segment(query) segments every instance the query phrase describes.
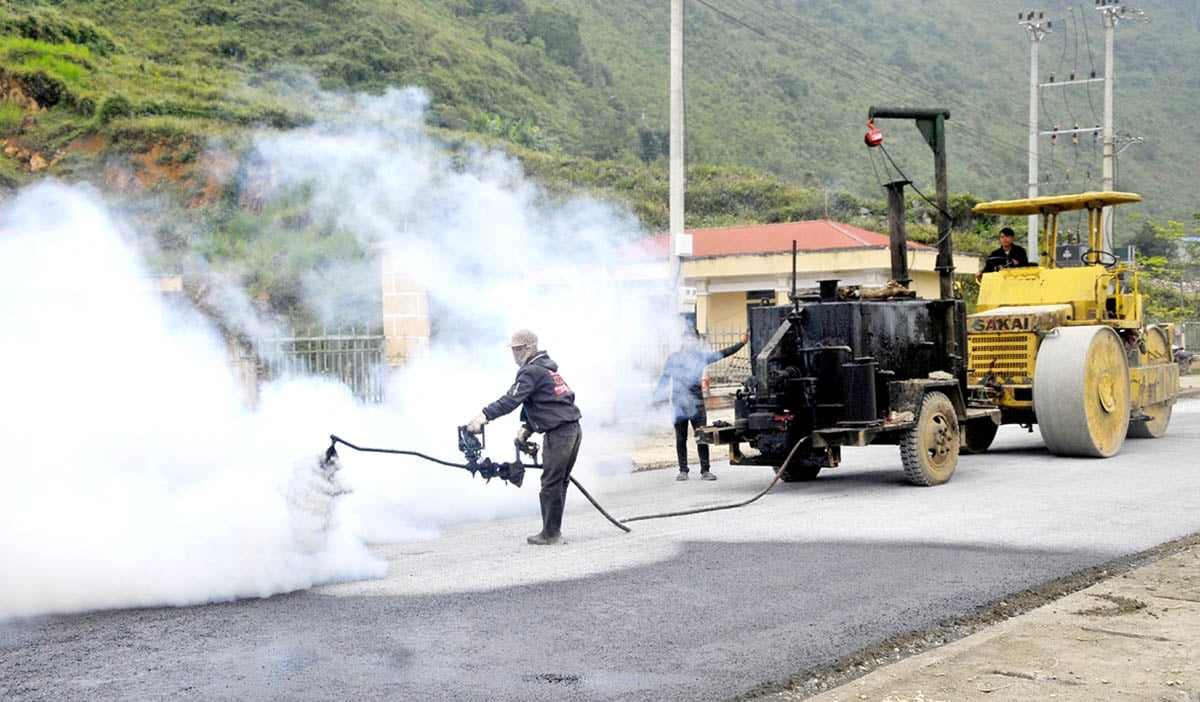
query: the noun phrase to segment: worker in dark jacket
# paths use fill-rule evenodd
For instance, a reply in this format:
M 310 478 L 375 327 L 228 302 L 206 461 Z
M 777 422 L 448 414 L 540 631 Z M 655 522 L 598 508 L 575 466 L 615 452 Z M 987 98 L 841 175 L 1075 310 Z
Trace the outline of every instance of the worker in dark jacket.
M 511 412 L 521 405 L 521 425 L 515 441 L 519 445 L 524 444 L 534 432 L 544 434 L 540 499 L 543 526 L 541 532 L 528 537 L 528 543 L 540 546 L 561 543 L 561 525 L 570 475 L 577 458 L 582 438 L 580 423 L 581 413 L 574 403 L 575 394 L 559 374 L 557 365 L 546 352 L 538 350 L 538 337 L 531 330 L 519 330 L 513 334 L 510 344 L 514 360 L 519 368 L 514 383 L 504 395 L 488 405 L 466 425 L 468 431 L 478 434 L 486 423 Z
M 694 430 L 707 424 L 707 419 L 702 392 L 702 380 L 705 367 L 709 364 L 734 354 L 748 342 L 748 332 L 740 342 L 719 351 L 712 351 L 702 348 L 699 337 L 694 330 L 687 330 L 684 335 L 680 350 L 673 353 L 667 358 L 662 376 L 654 393 L 655 404 L 663 404 L 666 400 L 667 384 L 671 385 L 670 397 L 673 408 L 673 416 L 679 472 L 676 480 L 687 480 L 689 476 L 687 445 L 689 422 Z M 709 448 L 707 444 L 697 443 L 697 451 L 700 463 L 700 476 L 702 480 L 716 480 L 716 476 L 710 471 Z
M 983 269 L 975 275 L 978 282 L 984 273 L 994 272 L 1009 267 L 1021 267 L 1029 265 L 1028 255 L 1024 248 L 1014 243 L 1015 231 L 1009 227 L 1005 227 L 1000 230 L 999 235 L 1000 246 L 989 254 Z

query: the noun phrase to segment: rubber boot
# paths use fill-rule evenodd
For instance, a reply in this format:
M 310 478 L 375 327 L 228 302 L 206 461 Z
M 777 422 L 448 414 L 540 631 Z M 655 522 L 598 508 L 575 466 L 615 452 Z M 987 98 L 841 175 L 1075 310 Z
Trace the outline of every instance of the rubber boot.
M 548 535 L 543 532 L 527 537 L 527 543 L 534 545 L 554 545 L 562 542 L 561 534 L 556 534 Z
M 555 510 L 552 497 L 544 487 L 539 496 L 543 521 L 543 527 L 540 533 L 527 537 L 527 543 L 535 545 L 550 545 L 560 543 L 562 538 L 560 532 L 562 513 L 562 503 L 558 505 L 556 522 L 552 521 Z

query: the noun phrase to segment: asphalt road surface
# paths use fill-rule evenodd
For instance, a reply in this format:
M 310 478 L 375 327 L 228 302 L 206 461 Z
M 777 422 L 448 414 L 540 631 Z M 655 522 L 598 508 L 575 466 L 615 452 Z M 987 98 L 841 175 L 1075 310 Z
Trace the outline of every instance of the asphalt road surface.
M 1106 460 L 1054 458 L 1045 451 L 1038 433 L 1003 426 L 989 454 L 962 457 L 952 482 L 932 489 L 907 485 L 894 446 L 845 449 L 843 467 L 827 471 L 811 484 L 781 484 L 750 506 L 689 516 L 633 522 L 631 534 L 615 529 L 576 493 L 570 495 L 563 547 L 531 547 L 523 542 L 537 520 L 528 518 L 456 527 L 433 538 L 373 547 L 390 565 L 380 579 L 327 585 L 287 595 L 192 607 L 125 610 L 19 620 L 0 624 L 0 698 L 8 700 L 123 700 L 150 699 L 259 700 L 358 699 L 552 700 L 684 700 L 729 698 L 900 634 L 922 628 L 1037 584 L 1200 531 L 1200 400 L 1183 400 L 1164 439 L 1128 441 L 1119 456 Z M 745 501 L 768 483 L 769 470 L 713 463 L 719 481 L 675 483 L 673 470 L 580 480 L 618 518 Z

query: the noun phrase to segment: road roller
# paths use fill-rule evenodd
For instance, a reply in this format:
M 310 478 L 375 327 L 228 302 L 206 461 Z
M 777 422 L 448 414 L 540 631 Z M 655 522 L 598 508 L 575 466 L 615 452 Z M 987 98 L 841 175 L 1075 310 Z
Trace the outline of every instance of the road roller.
M 1178 394 L 1179 368 L 1172 355 L 1173 324 L 1146 324 L 1136 269 L 1105 248 L 1101 220 L 1102 209 L 1143 200 L 1137 193 L 1100 191 L 978 203 L 974 212 L 1004 216 L 1041 216 L 1042 228 L 1036 259 L 1026 266 L 1000 268 L 982 275 L 976 312 L 967 317 L 968 405 L 999 407 L 1001 424 L 1037 425 L 1046 446 L 1053 454 L 1066 456 L 1109 457 L 1119 452 L 1126 438 L 1159 438 L 1166 432 Z M 995 437 L 997 425 L 978 421 L 963 427 L 963 450 L 971 454 L 986 451 Z M 1087 233 L 1059 240 L 1059 218 L 1063 213 L 1086 211 Z

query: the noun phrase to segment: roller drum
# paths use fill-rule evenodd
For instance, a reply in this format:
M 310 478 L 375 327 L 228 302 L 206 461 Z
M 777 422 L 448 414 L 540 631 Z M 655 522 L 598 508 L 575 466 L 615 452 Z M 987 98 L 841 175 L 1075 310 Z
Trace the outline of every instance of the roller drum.
M 1116 454 L 1123 445 L 1130 422 L 1130 391 L 1128 362 L 1122 341 L 1114 330 L 1105 326 L 1058 327 L 1046 335 L 1038 350 L 1034 375 L 1033 399 L 1037 422 L 1044 441 L 1053 454 L 1068 456 L 1108 457 Z

